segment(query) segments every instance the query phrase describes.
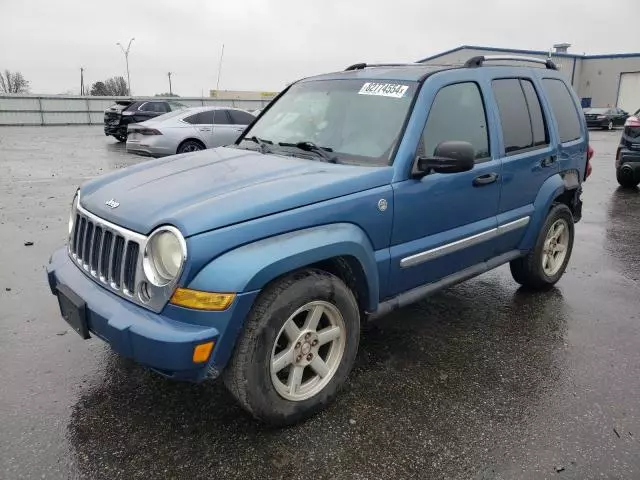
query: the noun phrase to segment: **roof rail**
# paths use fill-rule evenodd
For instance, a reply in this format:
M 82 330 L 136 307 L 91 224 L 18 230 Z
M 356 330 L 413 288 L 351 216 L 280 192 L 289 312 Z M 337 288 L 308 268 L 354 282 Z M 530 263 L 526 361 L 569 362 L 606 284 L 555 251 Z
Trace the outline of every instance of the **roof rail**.
M 411 66 L 427 66 L 429 65 L 418 63 L 385 63 L 377 64 L 357 63 L 346 68 L 345 71 L 360 70 L 369 67 L 390 67 Z
M 480 56 L 476 56 L 471 58 L 465 62 L 464 66 L 469 68 L 474 67 L 480 67 L 487 61 L 518 61 L 542 64 L 546 66 L 547 69 L 558 70 L 558 69 L 555 63 L 549 59 L 542 59 L 535 57 L 505 55 L 484 55 Z

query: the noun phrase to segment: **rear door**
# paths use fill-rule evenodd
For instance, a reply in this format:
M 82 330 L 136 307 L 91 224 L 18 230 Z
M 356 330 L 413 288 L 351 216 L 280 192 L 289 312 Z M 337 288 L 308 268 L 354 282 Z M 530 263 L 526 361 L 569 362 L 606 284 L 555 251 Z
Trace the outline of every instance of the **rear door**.
M 232 144 L 244 129 L 244 128 L 232 123 L 231 117 L 228 109 L 218 109 L 213 110 L 214 116 L 214 120 L 212 142 L 212 147 L 215 147 Z
M 543 100 L 546 106 L 547 118 L 551 119 L 555 127 L 550 130 L 557 133 L 558 146 L 557 151 L 559 172 L 563 172 L 572 169 L 579 169 L 580 178 L 584 178 L 588 141 L 588 133 L 584 127 L 584 119 L 579 108 L 579 100 L 571 88 L 562 78 L 542 78 L 542 86 L 545 93 Z
M 214 113 L 213 109 L 208 111 L 202 111 L 186 117 L 182 121 L 188 124 L 191 124 L 193 128 L 193 132 L 191 136 L 194 136 L 198 138 L 205 144 L 206 148 L 210 148 L 214 146 L 213 137 L 213 131 Z
M 543 183 L 551 176 L 558 172 L 557 148 L 541 103 L 540 87 L 532 78 L 516 77 L 492 78 L 491 85 L 494 104 L 500 119 L 500 141 L 499 153 L 502 158 L 502 182 L 497 221 L 502 234 L 496 238 L 495 246 L 498 254 L 517 249 L 534 210 L 534 202 Z

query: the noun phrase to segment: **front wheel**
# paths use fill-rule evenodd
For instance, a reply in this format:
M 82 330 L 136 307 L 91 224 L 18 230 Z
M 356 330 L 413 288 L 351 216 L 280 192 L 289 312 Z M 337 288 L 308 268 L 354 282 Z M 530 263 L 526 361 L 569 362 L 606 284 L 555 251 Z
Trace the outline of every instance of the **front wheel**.
M 259 296 L 250 314 L 231 361 L 224 374 L 225 384 L 242 406 L 256 418 L 270 424 L 282 426 L 294 423 L 310 416 L 322 409 L 334 398 L 352 368 L 358 348 L 360 323 L 359 309 L 353 294 L 339 278 L 320 270 L 303 270 L 283 278 L 267 287 Z
M 127 140 L 127 136 L 125 135 L 114 135 L 114 138 L 116 138 L 118 142 L 122 143 L 126 141 Z
M 539 290 L 550 287 L 559 281 L 564 272 L 569 261 L 573 246 L 574 238 L 574 226 L 573 215 L 567 206 L 563 204 L 556 204 L 551 209 L 540 232 L 535 247 L 525 256 L 510 262 L 511 273 L 515 281 L 528 288 Z

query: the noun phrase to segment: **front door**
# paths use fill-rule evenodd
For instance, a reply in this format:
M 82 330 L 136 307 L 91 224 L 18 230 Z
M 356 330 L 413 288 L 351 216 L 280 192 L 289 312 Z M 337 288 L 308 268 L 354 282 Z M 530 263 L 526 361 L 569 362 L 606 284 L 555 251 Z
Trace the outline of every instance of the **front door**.
M 416 156 L 431 156 L 438 144 L 444 141 L 465 141 L 472 144 L 476 153 L 476 165 L 471 171 L 448 174 L 431 173 L 420 179 L 409 179 L 394 184 L 394 219 L 391 243 L 390 296 L 440 279 L 492 258 L 495 254 L 491 240 L 495 234 L 501 179 L 501 160 L 492 155 L 482 90 L 479 84 L 471 81 L 454 82 L 460 75 L 460 71 L 442 72 L 430 80 L 430 86 L 437 90 L 429 112 Z

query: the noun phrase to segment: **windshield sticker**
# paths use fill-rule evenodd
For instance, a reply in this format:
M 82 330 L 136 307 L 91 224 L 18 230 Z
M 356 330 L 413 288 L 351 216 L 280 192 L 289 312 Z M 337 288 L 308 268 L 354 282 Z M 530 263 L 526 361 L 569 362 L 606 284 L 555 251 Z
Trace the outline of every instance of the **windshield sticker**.
M 369 95 L 390 97 L 397 98 L 403 98 L 409 87 L 405 85 L 395 84 L 391 84 L 368 82 L 363 85 L 358 93 L 362 95 Z

